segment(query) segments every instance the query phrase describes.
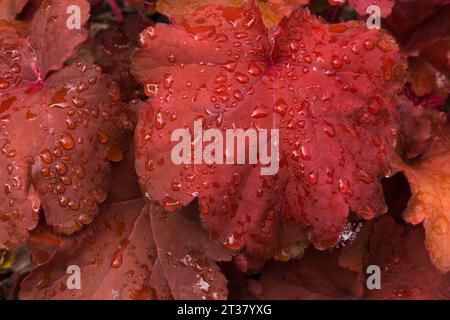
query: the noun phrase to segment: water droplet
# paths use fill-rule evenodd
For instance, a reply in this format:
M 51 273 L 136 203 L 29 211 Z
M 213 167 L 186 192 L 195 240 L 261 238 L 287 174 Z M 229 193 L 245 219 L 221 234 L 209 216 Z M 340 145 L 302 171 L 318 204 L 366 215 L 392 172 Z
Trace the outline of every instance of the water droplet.
M 334 55 L 333 54 L 331 61 L 331 65 L 334 69 L 338 69 L 342 68 L 343 64 L 342 65 L 342 61 L 338 56 Z
M 63 162 L 59 162 L 59 160 L 56 164 L 55 168 L 57 173 L 61 175 L 64 175 L 67 171 L 67 167 Z
M 75 147 L 75 143 L 74 139 L 72 135 L 68 133 L 63 133 L 60 138 L 59 144 L 66 150 L 71 150 Z
M 72 102 L 76 107 L 81 108 L 85 106 L 86 106 L 87 102 L 85 99 L 78 97 L 76 97 L 72 99 Z
M 250 79 L 249 78 L 248 76 L 240 72 L 236 72 L 234 76 L 235 80 L 242 84 L 244 84 L 248 83 Z
M 165 210 L 171 212 L 175 211 L 180 208 L 182 204 L 180 200 L 176 200 L 170 197 L 165 197 L 163 200 L 163 206 Z
M 330 137 L 334 137 L 335 135 L 335 127 L 331 124 L 325 121 L 324 122 L 324 126 L 323 128 L 325 133 Z
M 67 206 L 69 202 L 69 198 L 67 196 L 63 195 L 64 196 L 60 196 L 59 199 L 59 203 L 61 207 L 65 207 Z
M 166 73 L 164 77 L 164 82 L 163 87 L 166 89 L 170 89 L 172 86 L 174 82 L 174 79 L 172 75 L 168 73 Z
M 107 154 L 107 159 L 112 162 L 119 162 L 123 160 L 123 154 L 122 150 L 119 146 L 115 145 L 113 145 L 108 149 Z
M 109 140 L 109 135 L 105 132 L 103 130 L 99 130 L 98 132 L 97 130 L 97 137 L 99 142 L 103 144 L 107 143 Z
M 156 115 L 155 126 L 157 129 L 161 129 L 164 128 L 166 122 L 165 121 L 163 116 L 161 112 L 158 112 Z
M 145 83 L 144 86 L 144 91 L 146 95 L 147 96 L 151 98 L 155 97 L 158 91 L 158 86 L 156 84 L 152 83 Z
M 85 213 L 81 213 L 78 218 L 78 220 L 81 224 L 86 225 L 87 225 L 91 224 L 94 218 L 92 215 Z
M 167 58 L 169 62 L 174 63 L 176 63 L 177 59 L 175 55 L 173 54 L 169 54 Z
M 284 99 L 278 99 L 275 104 L 274 107 L 274 112 L 275 112 L 283 116 L 285 116 L 287 112 L 288 107 Z
M 384 81 L 388 81 L 392 79 L 392 70 L 393 60 L 389 58 L 385 58 L 387 59 L 383 59 L 382 69 L 383 71 L 383 78 L 386 80 Z
M 300 147 L 300 151 L 299 155 L 302 160 L 309 161 L 312 159 L 311 153 L 310 153 L 309 149 L 307 149 L 305 145 L 303 145 Z
M 51 150 L 45 149 L 41 151 L 39 155 L 40 155 L 41 160 L 46 164 L 51 164 L 53 162 L 53 158 L 51 152 L 49 151 Z
M 26 116 L 27 120 L 32 120 L 36 118 L 38 116 L 30 110 L 29 110 L 26 112 Z
M 243 39 L 247 37 L 248 37 L 248 33 L 246 32 L 238 32 L 234 34 L 235 38 L 241 40 L 239 39 Z
M 253 16 L 248 16 L 250 17 L 246 17 L 243 22 L 243 28 L 247 30 L 251 29 L 254 25 L 256 21 L 255 17 Z
M 339 179 L 338 184 L 338 188 L 341 193 L 345 194 L 349 191 L 350 185 L 350 184 L 348 179 Z
M 367 184 L 374 182 L 374 178 L 368 173 L 366 171 L 361 170 L 358 174 L 358 179 L 363 182 Z
M 0 89 L 5 89 L 9 88 L 10 84 L 9 82 L 1 78 L 0 79 Z
M 172 181 L 171 188 L 173 191 L 177 191 L 177 192 L 181 190 L 182 185 L 180 181 L 175 179 Z
M 257 76 L 261 75 L 262 71 L 261 69 L 256 63 L 252 62 L 248 64 L 248 73 L 253 76 Z
M 148 29 L 147 27 L 146 33 L 149 38 L 153 40 L 154 39 L 156 39 L 157 35 L 155 27 L 149 27 Z
M 83 166 L 80 166 L 76 171 L 76 175 L 79 179 L 83 179 L 85 175 L 85 170 Z
M 202 215 L 205 215 L 209 213 L 209 206 L 203 201 L 201 201 L 199 205 L 199 210 Z
M 153 171 L 155 169 L 154 162 L 151 160 L 147 160 L 145 163 L 145 169 L 148 171 Z
M 237 185 L 241 182 L 241 175 L 238 173 L 234 173 L 233 175 L 233 179 L 232 179 L 234 184 Z
M 220 33 L 222 34 L 217 34 L 217 35 L 214 41 L 216 43 L 220 43 L 228 41 L 228 37 L 224 34 Z
M 240 236 L 236 233 L 230 235 L 224 243 L 224 247 L 225 246 L 231 250 L 240 250 L 244 245 L 243 241 L 242 241 Z
M 212 36 L 216 34 L 216 30 L 215 26 L 211 25 L 212 26 L 204 26 L 192 27 L 190 26 L 186 23 L 184 23 L 185 30 L 191 35 L 194 39 L 199 41 L 207 39 Z
M 61 179 L 61 183 L 62 183 L 67 186 L 67 185 L 71 185 L 72 183 L 72 181 L 70 177 L 66 176 L 62 176 Z
M 237 100 L 240 101 L 244 100 L 244 96 L 242 94 L 239 90 L 235 90 L 233 93 L 233 97 Z
M 317 184 L 318 180 L 318 174 L 316 173 L 310 173 L 307 178 L 309 184 L 313 185 Z
M 19 64 L 15 63 L 11 66 L 11 71 L 14 73 L 19 73 L 21 72 L 21 68 Z
M 96 202 L 100 204 L 104 202 L 106 202 L 105 201 L 107 197 L 107 193 L 104 189 L 100 188 L 97 189 L 92 191 L 91 190 L 91 194 L 93 198 Z
M 367 50 L 371 50 L 374 49 L 374 42 L 372 40 L 368 39 L 364 41 L 364 46 Z
M 225 75 L 221 74 L 220 74 L 216 76 L 215 81 L 216 84 L 222 84 L 226 82 L 227 81 L 227 77 Z
M 259 104 L 259 105 L 256 106 L 251 115 L 251 117 L 255 118 L 256 119 L 267 117 L 269 115 L 268 110 L 268 108 L 264 105 Z
M 122 264 L 123 260 L 122 253 L 122 249 L 120 248 L 121 249 L 117 250 L 112 259 L 111 266 L 111 267 L 117 269 L 118 267 L 119 269 Z
M 236 63 L 234 62 L 229 62 L 224 65 L 223 64 L 223 68 L 229 72 L 234 72 L 234 71 L 236 68 Z

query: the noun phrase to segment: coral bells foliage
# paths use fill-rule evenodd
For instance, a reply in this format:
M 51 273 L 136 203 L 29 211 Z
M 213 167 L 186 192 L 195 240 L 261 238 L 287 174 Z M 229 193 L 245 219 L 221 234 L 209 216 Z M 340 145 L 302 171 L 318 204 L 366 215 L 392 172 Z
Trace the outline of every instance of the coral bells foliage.
M 0 298 L 43 299 L 370 299 L 450 299 L 450 192 L 450 134 L 446 102 L 449 90 L 449 3 L 443 0 L 312 1 L 276 0 L 191 0 L 189 7 L 181 0 L 142 1 L 84 0 L 21 1 L 0 0 Z M 368 5 L 379 5 L 384 29 L 369 29 L 366 24 Z M 366 282 L 368 268 L 379 267 L 381 289 L 371 290 Z
M 74 55 L 75 49 L 87 36 L 87 30 L 69 30 L 66 26 L 66 7 L 70 1 L 54 1 L 51 5 L 45 1 L 30 23 L 0 21 L 1 36 L 0 49 L 0 112 L 0 144 L 1 148 L 0 159 L 1 172 L 0 181 L 3 190 L 0 194 L 0 248 L 11 248 L 22 242 L 27 236 L 27 230 L 33 229 L 38 223 L 40 207 L 44 210 L 46 223 L 61 233 L 70 234 L 80 229 L 82 225 L 91 223 L 98 212 L 97 205 L 105 200 L 109 186 L 110 162 L 121 160 L 125 139 L 124 133 L 132 128 L 125 114 L 125 106 L 119 102 L 119 89 L 95 66 L 83 63 L 74 63 L 63 67 L 64 62 Z M 87 1 L 77 1 L 83 12 L 82 23 L 88 19 L 89 7 Z
M 367 29 L 364 24 L 355 21 L 330 25 L 313 16 L 309 11 L 299 8 L 281 22 L 270 36 L 258 8 L 251 2 L 240 8 L 209 6 L 192 13 L 176 17 L 173 25 L 158 25 L 147 29 L 141 35 L 141 48 L 133 57 L 132 70 L 152 99 L 141 111 L 135 138 L 137 149 L 137 170 L 142 185 L 152 202 L 172 211 L 198 198 L 202 222 L 213 238 L 234 250 L 244 249 L 251 255 L 264 259 L 293 253 L 303 232 L 317 248 L 324 249 L 333 246 L 347 221 L 350 210 L 363 219 L 370 219 L 386 210 L 379 179 L 389 174 L 388 163 L 391 156 L 398 125 L 396 121 L 396 93 L 401 87 L 405 64 L 400 55 L 395 40 L 383 31 Z M 203 129 L 217 128 L 223 131 L 229 128 L 280 129 L 280 170 L 275 176 L 261 176 L 258 165 L 175 165 L 171 160 L 171 134 L 176 128 L 191 128 L 198 118 L 203 122 Z M 286 242 L 282 231 L 285 225 L 298 225 L 297 234 Z

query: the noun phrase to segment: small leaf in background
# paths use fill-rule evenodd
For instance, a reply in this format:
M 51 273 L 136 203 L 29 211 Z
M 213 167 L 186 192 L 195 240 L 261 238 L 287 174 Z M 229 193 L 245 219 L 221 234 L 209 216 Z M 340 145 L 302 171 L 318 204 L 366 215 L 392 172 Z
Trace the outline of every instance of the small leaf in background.
M 227 7 L 239 7 L 245 4 L 248 0 L 191 0 L 187 6 L 183 0 L 158 0 L 156 9 L 160 12 L 168 16 L 176 19 L 192 12 L 205 5 L 212 4 Z M 297 6 L 308 4 L 310 0 L 255 0 L 262 12 L 264 21 L 267 27 L 271 29 L 279 23 L 283 17 L 288 17 Z
M 372 5 L 376 5 L 380 8 L 380 12 L 382 17 L 386 17 L 390 15 L 392 11 L 392 7 L 393 7 L 396 1 L 397 0 L 348 0 L 350 6 L 354 8 L 361 16 L 364 16 L 368 14 L 367 12 L 367 8 Z
M 450 272 L 450 208 L 450 168 L 448 164 L 450 163 L 450 129 L 446 122 L 446 118 L 441 117 L 434 121 L 433 126 L 433 134 L 427 151 L 421 155 L 421 158 L 411 163 L 404 163 L 401 159 L 396 159 L 393 163 L 393 168 L 404 173 L 411 186 L 412 193 L 412 197 L 404 214 L 405 220 L 415 225 L 423 223 L 425 229 L 426 239 L 426 247 L 430 254 L 431 260 L 437 268 L 443 272 Z
M 0 0 L 0 20 L 6 20 L 10 21 L 15 19 L 17 15 L 21 12 L 25 5 L 27 4 L 28 0 Z
M 99 299 L 103 300 L 120 299 L 149 299 L 153 297 L 152 291 L 149 287 L 149 280 L 156 254 L 150 227 L 150 217 L 142 199 L 130 200 L 132 201 L 119 202 L 102 206 L 102 214 L 88 227 L 76 235 L 71 237 L 56 234 L 47 228 L 39 228 L 31 233 L 29 243 L 34 261 L 38 263 L 21 285 L 20 298 L 25 299 Z M 68 289 L 67 284 L 68 275 L 67 268 L 72 265 L 80 267 L 81 289 Z

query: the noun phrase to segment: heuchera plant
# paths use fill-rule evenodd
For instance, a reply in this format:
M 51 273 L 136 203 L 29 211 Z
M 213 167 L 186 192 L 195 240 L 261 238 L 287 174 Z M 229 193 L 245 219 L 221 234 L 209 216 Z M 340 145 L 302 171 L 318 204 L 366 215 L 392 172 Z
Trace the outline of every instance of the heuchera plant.
M 444 0 L 365 0 L 331 1 L 253 0 L 187 1 L 0 0 L 0 279 L 0 298 L 48 299 L 450 299 L 450 164 L 450 136 L 448 116 L 450 33 L 450 4 Z M 276 173 L 262 176 L 261 153 L 254 162 L 228 163 L 229 148 L 217 138 L 229 131 L 245 133 L 276 130 L 279 140 L 252 143 L 249 136 L 232 149 L 232 155 L 268 144 L 268 154 L 278 151 Z M 179 129 L 189 136 L 184 151 L 192 162 L 174 162 L 174 150 L 179 144 Z M 372 291 L 366 282 L 368 267 L 375 266 L 381 271 L 381 288 Z M 381 28 L 368 28 L 369 5 L 379 7 Z M 215 161 L 202 162 L 202 148 L 208 149 Z M 70 26 L 67 19 L 75 19 L 80 28 Z

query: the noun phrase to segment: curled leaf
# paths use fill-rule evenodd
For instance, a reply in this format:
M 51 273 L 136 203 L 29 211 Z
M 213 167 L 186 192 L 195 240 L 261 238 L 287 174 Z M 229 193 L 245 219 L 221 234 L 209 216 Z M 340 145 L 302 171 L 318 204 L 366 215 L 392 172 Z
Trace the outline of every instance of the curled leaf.
M 412 197 L 404 214 L 405 220 L 415 225 L 423 222 L 425 228 L 426 238 L 426 247 L 430 254 L 431 260 L 436 267 L 442 272 L 446 272 L 450 271 L 450 236 L 449 223 L 450 217 L 449 213 L 450 207 L 450 170 L 448 164 L 450 160 L 450 133 L 447 122 L 443 121 L 433 122 L 433 139 L 432 144 L 426 153 L 422 155 L 421 159 L 411 163 L 406 163 L 399 159 L 394 159 L 393 164 L 393 168 L 404 173 L 410 183 L 412 192 Z

